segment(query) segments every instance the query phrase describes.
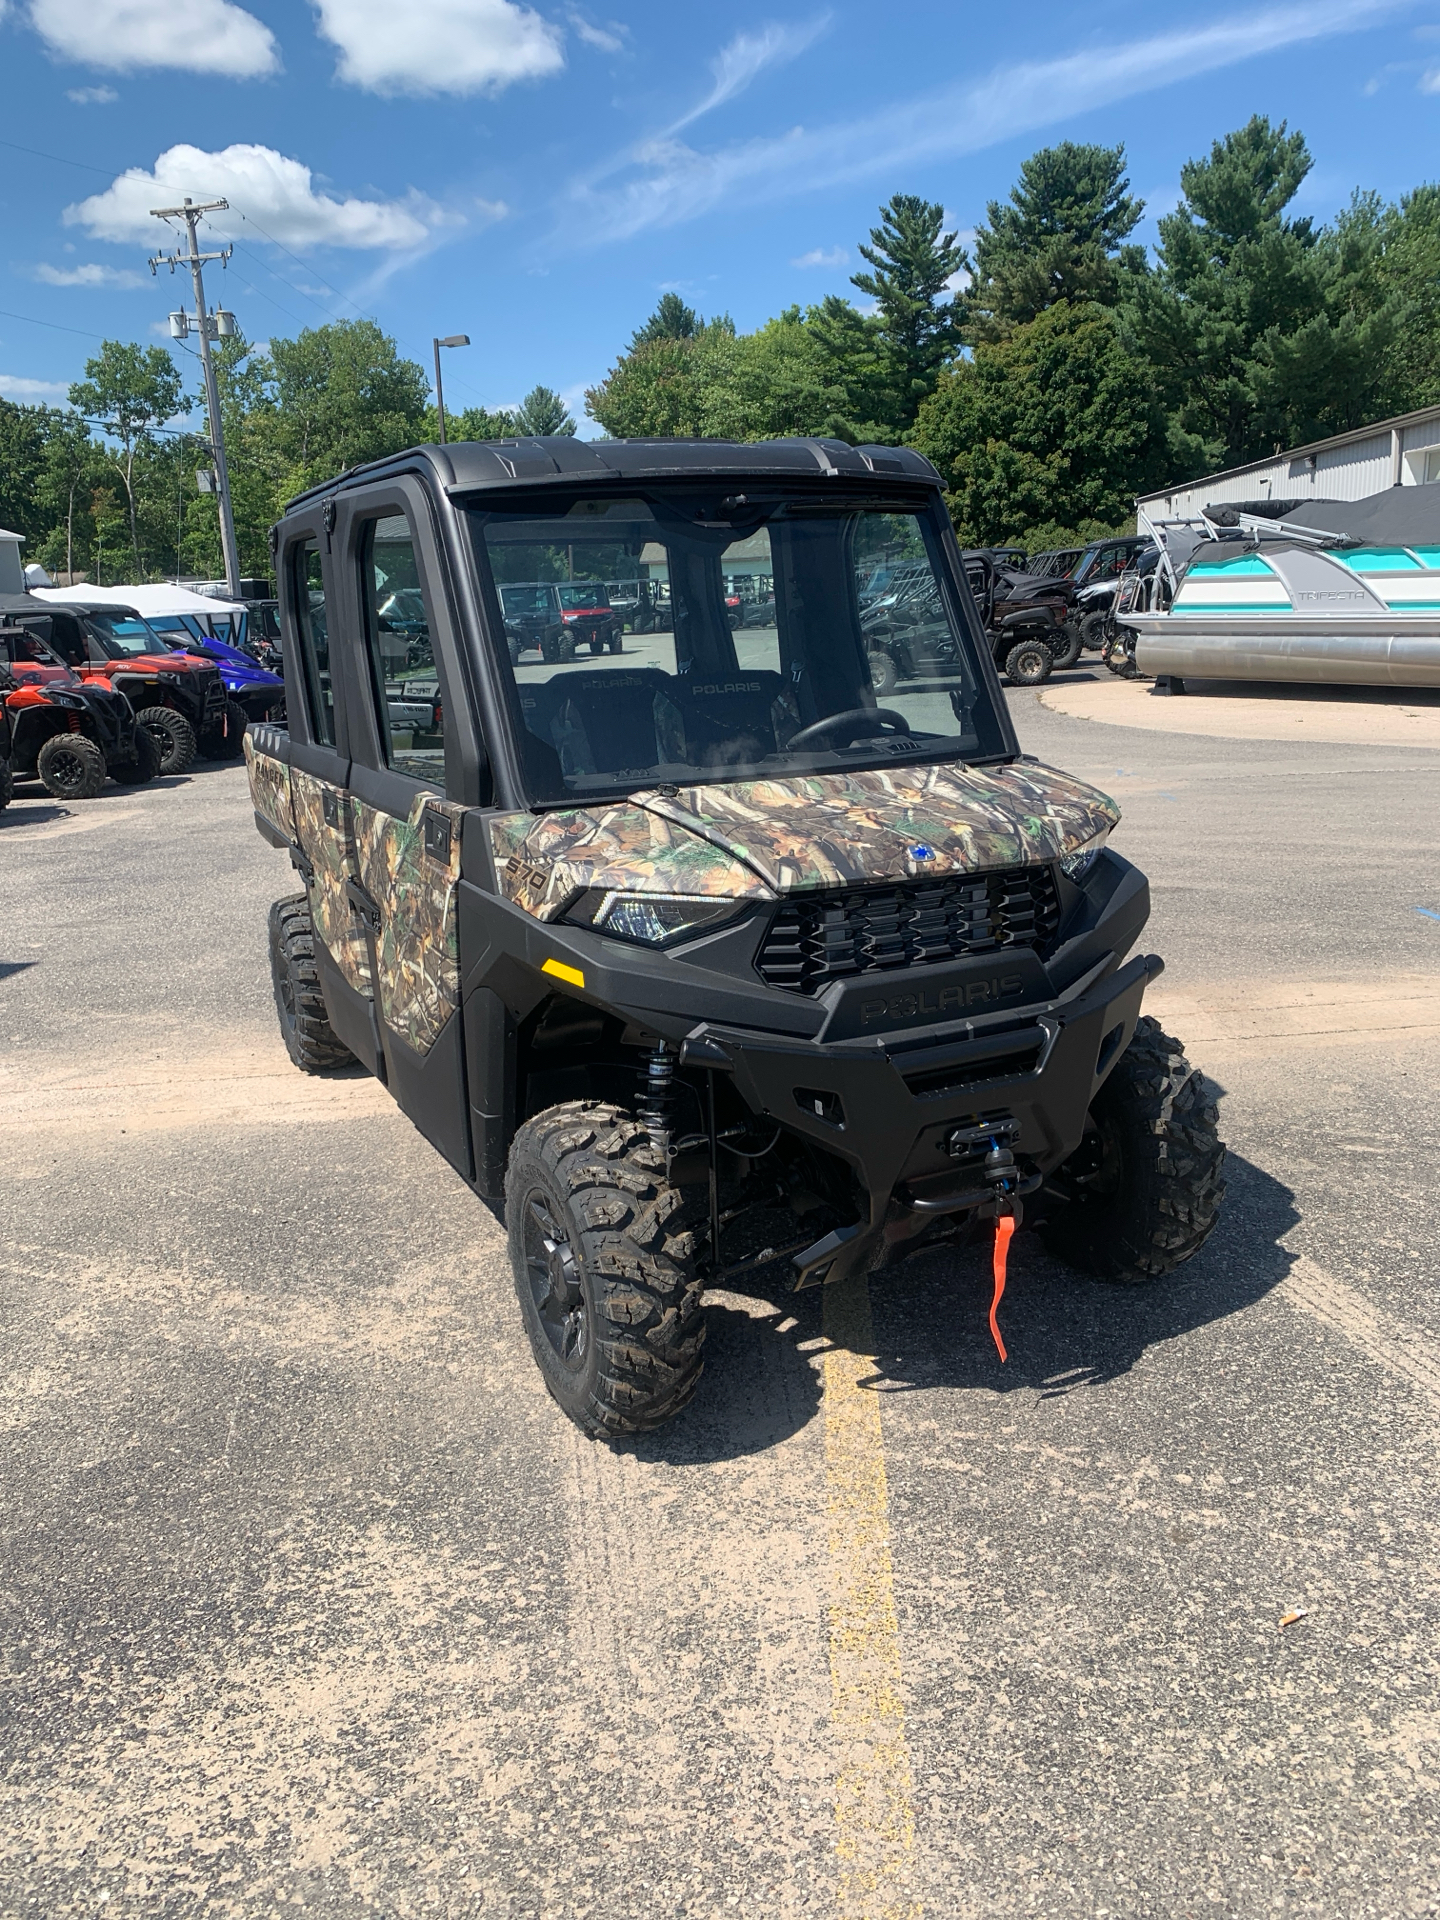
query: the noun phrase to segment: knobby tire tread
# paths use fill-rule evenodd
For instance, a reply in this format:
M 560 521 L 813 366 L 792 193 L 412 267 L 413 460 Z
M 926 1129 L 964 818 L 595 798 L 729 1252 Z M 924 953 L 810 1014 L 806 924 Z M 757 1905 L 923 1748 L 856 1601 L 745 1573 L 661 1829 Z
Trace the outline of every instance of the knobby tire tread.
M 650 1430 L 670 1420 L 693 1396 L 702 1372 L 705 1329 L 696 1259 L 703 1207 L 667 1181 L 663 1157 L 635 1117 L 606 1102 L 572 1101 L 547 1110 L 519 1129 L 511 1153 L 506 1199 L 517 1288 L 525 1308 L 528 1288 L 519 1236 L 521 1210 L 538 1165 L 562 1197 L 579 1241 L 574 1248 L 592 1281 L 593 1338 L 598 1360 L 582 1406 L 571 1406 L 550 1386 L 561 1407 L 591 1434 L 612 1439 Z M 552 1384 L 543 1352 L 535 1344 L 543 1375 Z

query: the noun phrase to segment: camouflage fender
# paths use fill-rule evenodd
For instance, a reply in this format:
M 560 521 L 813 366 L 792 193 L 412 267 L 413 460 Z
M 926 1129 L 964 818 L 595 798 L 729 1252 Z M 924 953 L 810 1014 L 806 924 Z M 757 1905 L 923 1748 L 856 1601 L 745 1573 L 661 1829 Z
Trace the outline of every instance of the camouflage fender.
M 290 769 L 285 763 L 257 749 L 251 732 L 247 730 L 243 740 L 244 753 L 253 808 L 289 838 L 295 838 L 295 816 L 291 798 Z
M 351 908 L 345 891 L 352 870 L 348 842 L 348 804 L 345 792 L 297 769 L 290 770 L 297 840 L 314 868 L 307 888 L 314 927 L 346 981 L 367 998 L 374 998 L 368 947 L 364 930 Z M 325 818 L 325 793 L 333 795 L 332 809 L 337 824 L 328 824 Z
M 1119 822 L 1117 803 L 1081 781 L 1033 762 L 990 768 L 947 765 L 688 787 L 666 794 L 647 792 L 609 808 L 495 816 L 490 822 L 491 846 L 504 896 L 539 919 L 551 919 L 583 887 L 768 899 L 794 891 L 868 882 L 998 870 L 1051 862 Z
M 462 807 L 421 793 L 403 820 L 356 800 L 354 804 L 356 856 L 360 883 L 377 903 L 382 931 L 377 949 L 379 1005 L 383 1021 L 418 1053 L 427 1053 L 459 1002 L 458 934 L 455 889 L 459 879 Z M 427 851 L 424 817 L 427 811 L 449 820 L 448 850 L 444 861 Z

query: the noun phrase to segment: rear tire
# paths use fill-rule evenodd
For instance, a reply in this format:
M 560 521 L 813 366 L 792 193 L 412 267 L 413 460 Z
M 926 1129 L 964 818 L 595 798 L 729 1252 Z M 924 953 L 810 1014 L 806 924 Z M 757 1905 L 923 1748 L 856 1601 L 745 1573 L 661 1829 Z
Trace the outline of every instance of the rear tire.
M 85 735 L 65 732 L 52 735 L 41 747 L 37 756 L 36 771 L 47 791 L 57 799 L 80 800 L 97 797 L 102 790 L 106 776 L 106 763 L 102 749 Z
M 0 759 L 0 812 L 9 806 L 14 797 L 14 777 L 10 762 L 6 759 Z
M 151 706 L 137 713 L 137 721 L 146 728 L 154 741 L 160 756 L 160 772 L 167 776 L 187 773 L 197 755 L 197 742 L 194 728 L 185 716 L 166 706 Z
M 1018 686 L 1032 686 L 1041 684 L 1050 677 L 1054 663 L 1052 654 L 1044 642 L 1032 639 L 1022 641 L 1010 649 L 1005 658 L 1004 671 L 1011 684 Z
M 1067 624 L 1056 637 L 1063 642 L 1053 652 L 1053 666 L 1055 670 L 1066 670 L 1076 665 L 1080 659 L 1083 649 L 1083 642 L 1080 631 L 1072 624 Z
M 328 1018 L 315 959 L 315 940 L 307 897 L 303 894 L 276 901 L 270 909 L 268 928 L 272 978 L 282 1035 L 291 1060 L 306 1073 L 320 1073 L 355 1064 L 355 1057 L 335 1035 Z
M 218 725 L 208 729 L 199 737 L 198 750 L 202 756 L 213 761 L 228 762 L 243 758 L 244 737 L 248 724 L 248 716 L 244 708 L 233 699 L 227 699 L 225 709 L 228 733 Z
M 705 1327 L 696 1259 L 697 1213 L 684 1193 L 666 1180 L 664 1161 L 643 1126 L 614 1105 L 578 1100 L 557 1106 L 527 1122 L 514 1137 L 506 1183 L 506 1211 L 511 1262 L 525 1326 L 546 1387 L 565 1413 L 592 1436 L 614 1438 L 655 1428 L 675 1415 L 690 1399 L 700 1378 Z
M 1099 651 L 1104 645 L 1108 615 L 1106 610 L 1085 613 L 1080 622 L 1080 631 L 1082 647 L 1087 650 Z
M 1047 1182 L 1047 1215 L 1039 1230 L 1048 1251 L 1068 1264 L 1116 1283 L 1142 1284 L 1169 1273 L 1197 1252 L 1214 1228 L 1226 1187 L 1222 1176 L 1225 1148 L 1218 1135 L 1218 1113 L 1178 1042 L 1164 1034 L 1155 1018 L 1141 1017 L 1131 1042 L 1091 1104 L 1084 1141 Z
M 110 775 L 119 784 L 132 787 L 146 784 L 155 778 L 161 769 L 160 753 L 154 738 L 147 728 L 137 722 L 134 735 L 136 752 L 132 760 L 112 764 L 109 769 Z

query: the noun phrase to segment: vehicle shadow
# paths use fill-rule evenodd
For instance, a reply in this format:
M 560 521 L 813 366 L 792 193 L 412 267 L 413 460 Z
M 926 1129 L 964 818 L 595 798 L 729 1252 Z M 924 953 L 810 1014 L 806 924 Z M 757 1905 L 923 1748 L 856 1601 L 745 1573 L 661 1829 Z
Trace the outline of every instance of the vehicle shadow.
M 1284 1279 L 1295 1257 L 1281 1242 L 1300 1217 L 1290 1189 L 1263 1169 L 1233 1153 L 1227 1159 L 1228 1196 L 1220 1224 L 1202 1252 L 1170 1279 L 1136 1289 L 1093 1281 L 1049 1258 L 1036 1234 L 1022 1230 L 1013 1243 L 1000 1322 L 1010 1358 L 1001 1365 L 987 1326 L 992 1285 L 988 1228 L 963 1248 L 936 1248 L 871 1278 L 874 1372 L 862 1383 L 883 1394 L 973 1390 L 1050 1398 L 1102 1387 L 1133 1370 L 1147 1350 L 1248 1310 Z M 694 1404 L 670 1427 L 618 1444 L 640 1458 L 676 1465 L 702 1465 L 763 1451 L 791 1437 L 817 1414 L 822 1400 L 823 1289 L 801 1294 L 713 1295 L 707 1309 L 706 1372 Z

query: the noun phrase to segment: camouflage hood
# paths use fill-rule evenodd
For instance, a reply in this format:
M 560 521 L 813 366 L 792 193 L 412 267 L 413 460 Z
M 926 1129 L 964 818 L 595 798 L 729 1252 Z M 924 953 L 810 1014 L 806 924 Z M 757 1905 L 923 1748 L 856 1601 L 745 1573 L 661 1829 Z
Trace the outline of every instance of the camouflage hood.
M 1120 809 L 1105 794 L 1053 769 L 1026 762 L 988 768 L 947 765 L 699 786 L 640 793 L 623 802 L 596 807 L 492 817 L 490 829 L 497 870 L 506 896 L 541 919 L 553 917 L 580 887 L 770 899 L 795 890 L 1003 869 L 1052 861 L 1117 823 Z

